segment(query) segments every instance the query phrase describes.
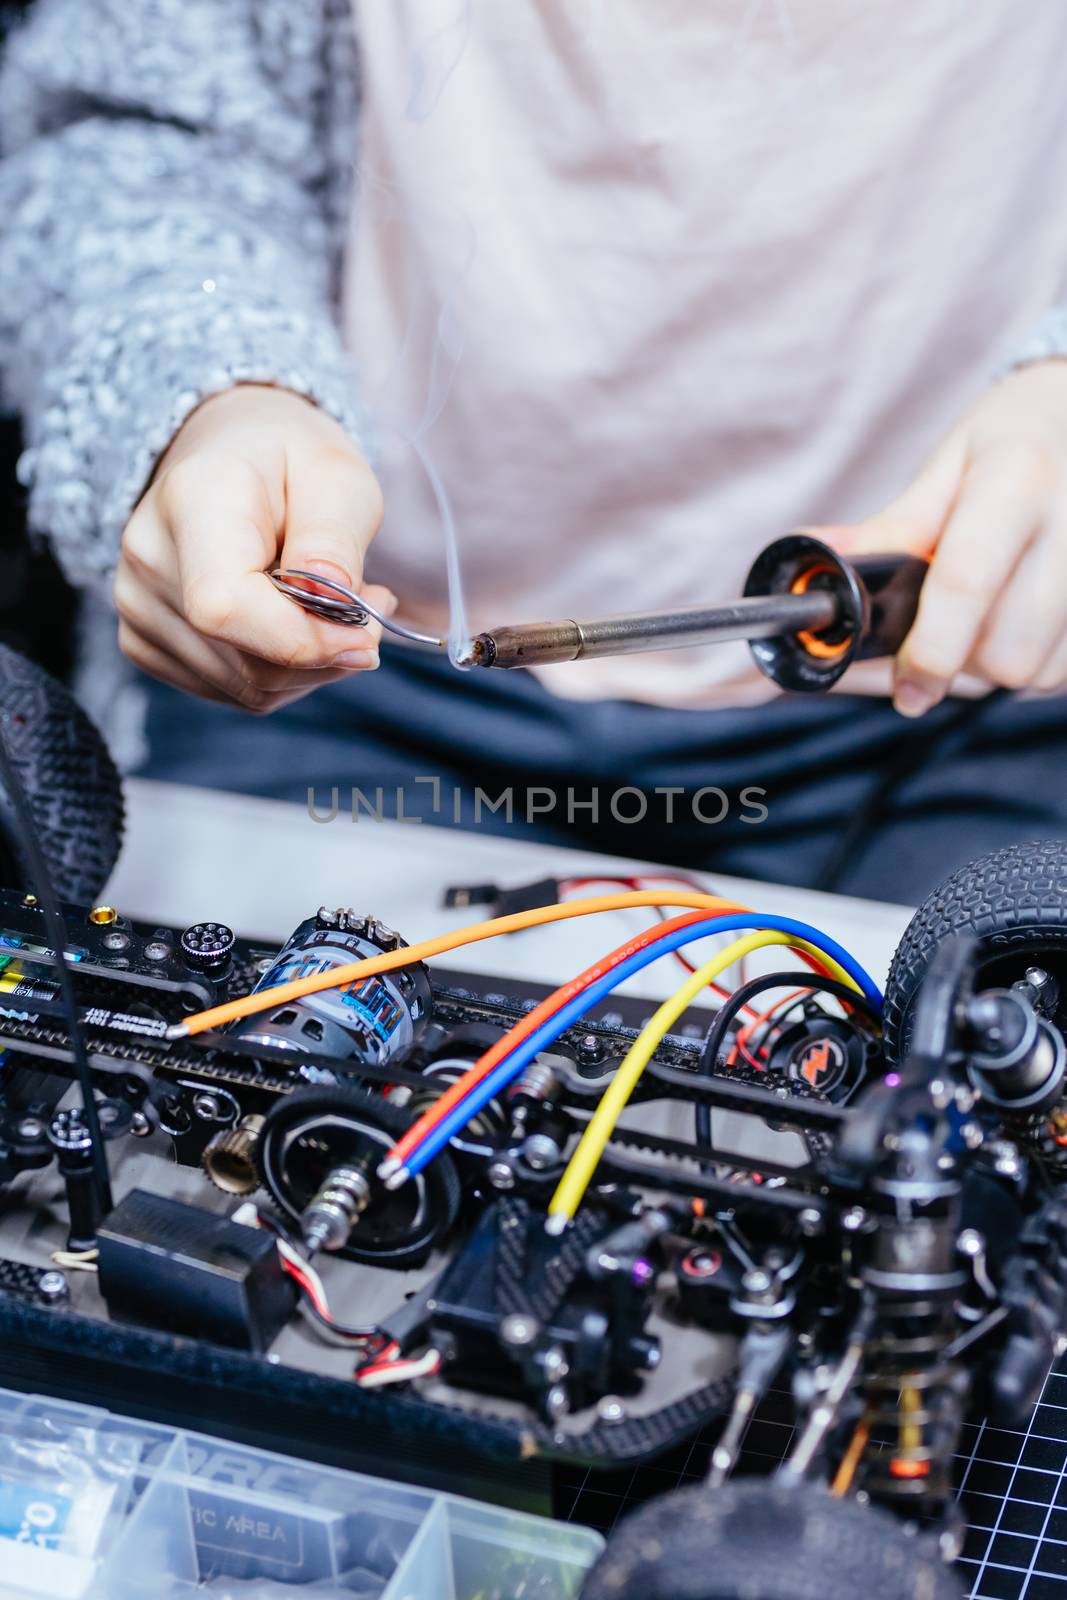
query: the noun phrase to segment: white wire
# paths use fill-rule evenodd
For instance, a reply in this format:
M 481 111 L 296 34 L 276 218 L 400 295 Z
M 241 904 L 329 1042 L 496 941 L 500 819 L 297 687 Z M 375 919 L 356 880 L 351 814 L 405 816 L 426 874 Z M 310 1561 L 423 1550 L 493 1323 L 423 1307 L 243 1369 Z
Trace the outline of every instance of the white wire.
M 328 1297 L 322 1279 L 307 1259 L 294 1249 L 279 1234 L 274 1234 L 272 1229 L 265 1229 L 273 1234 L 278 1251 L 282 1258 L 298 1269 L 311 1287 L 327 1317 L 332 1320 Z M 254 1202 L 245 1201 L 232 1213 L 231 1220 L 238 1224 L 262 1229 L 264 1227 Z
M 277 1243 L 280 1255 L 299 1270 L 313 1290 L 314 1294 L 326 1316 L 332 1320 L 332 1316 L 326 1291 L 322 1279 L 310 1263 L 279 1237 Z
M 99 1250 L 94 1248 L 89 1250 L 81 1251 L 58 1250 L 51 1253 L 50 1259 L 56 1266 L 69 1271 L 98 1272 L 98 1264 Z
M 420 1358 L 408 1360 L 402 1359 L 393 1360 L 379 1370 L 356 1376 L 357 1383 L 362 1387 L 374 1388 L 396 1383 L 412 1381 L 419 1378 L 433 1375 L 440 1369 L 441 1361 L 440 1353 L 432 1347 Z

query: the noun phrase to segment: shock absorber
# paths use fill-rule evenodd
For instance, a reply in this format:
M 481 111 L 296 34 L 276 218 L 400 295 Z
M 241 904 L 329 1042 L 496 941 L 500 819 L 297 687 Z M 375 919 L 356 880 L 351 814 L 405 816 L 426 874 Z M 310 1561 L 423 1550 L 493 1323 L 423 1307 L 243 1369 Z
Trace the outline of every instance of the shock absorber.
M 951 1464 L 963 1419 L 968 1382 L 964 1369 L 944 1357 L 958 1331 L 957 1300 L 966 1283 L 967 1271 L 959 1252 L 961 1189 L 959 1174 L 942 1141 L 917 1126 L 900 1134 L 887 1162 L 871 1181 L 873 1199 L 863 1240 L 860 1279 L 876 1307 L 862 1385 L 867 1443 L 858 1468 L 858 1480 L 871 1497 L 917 1516 L 941 1513 L 951 1502 Z

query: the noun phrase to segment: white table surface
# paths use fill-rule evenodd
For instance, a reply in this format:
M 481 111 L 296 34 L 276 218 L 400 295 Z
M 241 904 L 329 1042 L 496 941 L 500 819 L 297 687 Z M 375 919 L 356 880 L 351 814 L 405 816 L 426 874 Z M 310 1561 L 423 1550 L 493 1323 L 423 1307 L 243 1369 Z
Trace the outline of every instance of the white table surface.
M 349 906 L 376 916 L 412 943 L 484 917 L 484 908 L 446 912 L 441 893 L 448 884 L 486 882 L 514 885 L 542 877 L 656 870 L 649 864 L 420 824 L 381 823 L 363 814 L 355 824 L 343 811 L 332 823 L 315 822 L 300 805 L 140 780 L 127 781 L 128 824 L 124 850 L 108 889 L 108 900 L 130 917 L 180 926 L 208 918 L 227 922 L 240 934 L 281 941 L 320 905 Z M 549 983 L 563 982 L 632 934 L 651 913 L 633 910 L 573 920 L 479 943 L 440 960 L 445 964 L 500 976 L 522 976 Z M 911 914 L 909 908 L 695 873 L 707 888 L 767 912 L 803 918 L 839 940 L 881 983 L 896 943 Z M 665 959 L 630 980 L 630 991 L 659 998 L 676 988 L 681 968 Z

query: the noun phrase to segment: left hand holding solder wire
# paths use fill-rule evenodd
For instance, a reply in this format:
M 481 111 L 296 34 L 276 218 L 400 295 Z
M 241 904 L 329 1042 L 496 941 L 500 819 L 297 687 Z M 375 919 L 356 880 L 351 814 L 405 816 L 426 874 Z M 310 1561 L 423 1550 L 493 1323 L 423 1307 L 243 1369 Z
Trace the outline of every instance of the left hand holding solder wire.
M 823 531 L 848 559 L 865 553 L 906 552 L 931 558 L 917 617 L 896 658 L 893 697 L 898 712 L 918 717 L 945 697 L 958 673 L 971 673 L 998 687 L 1051 691 L 1067 686 L 1067 362 L 1050 360 L 1019 369 L 986 392 L 961 418 L 902 495 L 879 514 L 854 527 Z

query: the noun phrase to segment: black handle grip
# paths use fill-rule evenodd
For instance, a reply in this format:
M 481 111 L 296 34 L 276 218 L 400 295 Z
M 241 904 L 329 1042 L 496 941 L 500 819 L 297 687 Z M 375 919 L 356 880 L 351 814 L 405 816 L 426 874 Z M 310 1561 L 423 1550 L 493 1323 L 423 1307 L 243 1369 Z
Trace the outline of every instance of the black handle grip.
M 903 555 L 873 555 L 857 559 L 850 567 L 868 595 L 869 619 L 855 659 L 873 659 L 895 655 L 915 620 L 921 591 L 928 569 L 928 563 L 922 558 Z
M 793 534 L 775 542 L 762 552 L 750 571 L 744 590 L 746 596 L 797 593 L 820 587 L 833 592 L 840 602 L 840 621 L 831 628 L 815 633 L 805 631 L 752 641 L 750 647 L 759 668 L 781 688 L 803 692 L 825 691 L 834 685 L 853 661 L 895 655 L 914 621 L 928 565 L 922 558 L 903 555 L 871 555 L 849 562 L 822 541 L 805 534 Z

